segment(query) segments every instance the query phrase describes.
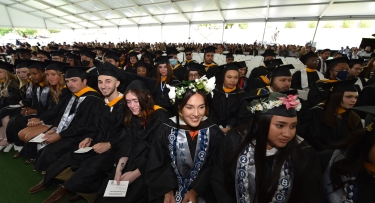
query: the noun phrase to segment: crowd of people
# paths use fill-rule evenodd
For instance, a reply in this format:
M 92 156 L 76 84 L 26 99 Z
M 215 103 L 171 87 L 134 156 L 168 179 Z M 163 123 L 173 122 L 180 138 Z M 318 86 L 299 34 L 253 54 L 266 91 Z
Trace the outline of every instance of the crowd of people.
M 34 164 L 34 170 L 44 174 L 44 179 L 28 190 L 33 194 L 53 185 L 61 184 L 44 203 L 58 202 L 68 195 L 70 201 L 76 201 L 86 195 L 95 196 L 95 202 L 127 202 L 132 203 L 153 202 L 176 203 L 285 202 L 369 203 L 375 201 L 375 119 L 375 60 L 370 45 L 360 52 L 338 51 L 331 60 L 331 49 L 318 50 L 308 44 L 301 47 L 290 45 L 271 45 L 264 47 L 257 44 L 210 44 L 120 43 L 78 43 L 72 45 L 52 43 L 44 47 L 22 44 L 16 49 L 4 46 L 0 68 L 0 150 L 9 153 L 14 149 L 14 158 L 25 157 L 25 164 Z M 112 179 L 117 185 L 122 181 L 130 181 L 125 197 L 104 197 L 107 185 Z M 245 53 L 264 56 L 262 65 L 251 70 L 246 65 L 245 61 L 234 61 L 234 55 Z M 293 65 L 283 63 L 277 56 L 297 57 L 306 67 L 292 73 Z M 225 52 L 227 64 L 219 66 L 214 62 L 214 54 Z M 193 52 L 204 52 L 203 63 L 197 63 L 193 57 Z M 182 51 L 185 61 L 179 61 L 177 56 Z M 88 149 L 86 153 L 75 153 L 79 149 Z

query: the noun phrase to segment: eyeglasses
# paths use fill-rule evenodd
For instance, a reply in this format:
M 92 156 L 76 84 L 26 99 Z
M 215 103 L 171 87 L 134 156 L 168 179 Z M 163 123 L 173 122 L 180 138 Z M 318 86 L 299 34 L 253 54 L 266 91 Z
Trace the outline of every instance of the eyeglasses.
M 364 69 L 362 68 L 353 68 L 354 70 L 362 72 Z
M 193 55 L 191 54 L 184 54 L 187 56 Z

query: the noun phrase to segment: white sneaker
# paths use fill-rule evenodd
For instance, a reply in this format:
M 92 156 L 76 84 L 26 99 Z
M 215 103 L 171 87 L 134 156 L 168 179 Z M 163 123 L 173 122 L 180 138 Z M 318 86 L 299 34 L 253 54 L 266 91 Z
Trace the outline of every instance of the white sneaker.
M 13 147 L 13 144 L 10 144 L 6 146 L 4 150 L 4 152 L 8 153 Z
M 0 151 L 2 150 L 7 146 L 0 146 Z

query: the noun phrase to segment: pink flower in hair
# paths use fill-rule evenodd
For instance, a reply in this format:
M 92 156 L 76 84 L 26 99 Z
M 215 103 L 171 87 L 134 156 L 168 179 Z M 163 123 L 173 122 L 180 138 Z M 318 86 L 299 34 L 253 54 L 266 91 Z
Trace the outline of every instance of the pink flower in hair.
M 291 94 L 286 97 L 279 97 L 277 98 L 281 100 L 283 105 L 285 105 L 287 110 L 291 109 L 289 108 L 294 108 L 298 110 L 299 110 L 300 106 L 300 103 L 298 99 L 298 95 L 293 95 Z

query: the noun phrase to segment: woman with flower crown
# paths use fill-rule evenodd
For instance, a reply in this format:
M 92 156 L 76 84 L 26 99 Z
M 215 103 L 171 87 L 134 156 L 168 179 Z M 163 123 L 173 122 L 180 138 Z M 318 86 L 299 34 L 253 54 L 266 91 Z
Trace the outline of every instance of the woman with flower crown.
M 373 120 L 364 128 L 350 133 L 347 138 L 330 149 L 319 152 L 322 168 L 324 172 L 323 179 L 323 183 L 326 201 L 328 203 L 371 203 L 375 202 L 375 194 L 374 196 L 375 187 L 375 120 Z M 352 109 L 375 116 L 375 106 L 363 106 L 361 107 L 355 107 Z
M 319 179 L 321 176 L 319 164 L 315 151 L 300 137 L 296 135 L 297 113 L 301 106 L 297 96 L 287 95 L 276 92 L 270 94 L 246 99 L 251 101 L 249 109 L 254 115 L 254 120 L 248 125 L 231 130 L 225 137 L 216 155 L 214 167 L 211 178 L 211 182 L 217 201 L 221 203 L 230 203 L 234 202 L 243 203 L 299 203 L 310 202 L 312 203 L 323 202 L 323 195 Z
M 212 172 L 213 161 L 214 155 L 223 137 L 223 134 L 219 127 L 210 121 L 206 116 L 208 112 L 207 100 L 206 95 L 211 93 L 215 86 L 215 79 L 214 77 L 209 80 L 204 76 L 194 81 L 183 81 L 181 85 L 174 87 L 168 86 L 170 89 L 169 97 L 174 101 L 178 109 L 178 115 L 161 124 L 159 128 L 149 155 L 146 176 L 146 180 L 149 192 L 149 202 L 171 203 L 202 202 L 213 203 L 217 202 L 214 196 L 210 182 L 210 176 Z
M 225 134 L 232 128 L 236 127 L 238 124 L 238 119 L 241 102 L 242 98 L 245 96 L 246 92 L 237 87 L 240 76 L 238 69 L 241 67 L 237 62 L 233 62 L 224 66 L 222 78 L 223 82 L 218 84 L 214 90 L 212 99 L 209 105 L 210 109 L 209 119 L 214 123 L 218 125 Z

